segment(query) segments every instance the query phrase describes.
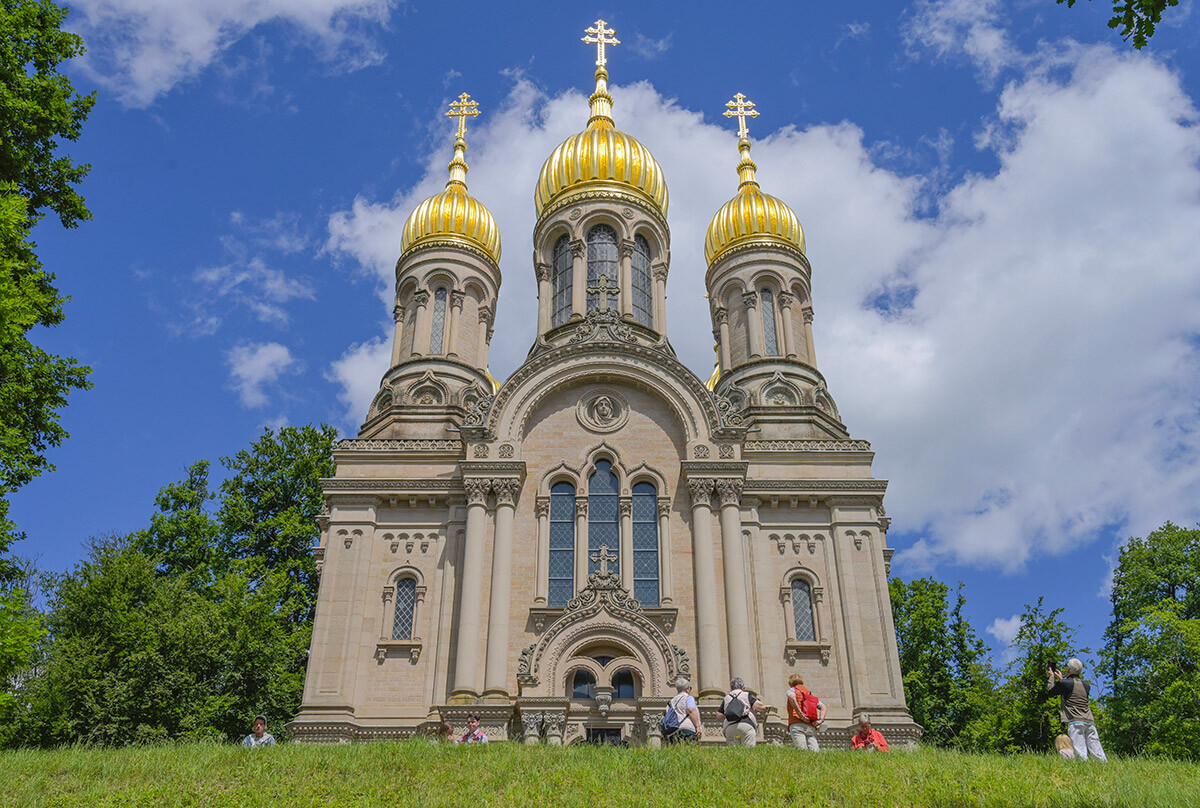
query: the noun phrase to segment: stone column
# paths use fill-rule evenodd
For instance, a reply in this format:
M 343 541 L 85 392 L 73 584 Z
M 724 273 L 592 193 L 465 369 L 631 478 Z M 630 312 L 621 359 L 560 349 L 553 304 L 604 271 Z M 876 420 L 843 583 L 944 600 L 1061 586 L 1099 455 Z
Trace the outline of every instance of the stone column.
M 752 679 L 754 670 L 751 643 L 740 508 L 740 501 L 743 484 L 741 480 L 717 479 L 716 487 L 720 503 L 720 518 L 724 564 L 724 589 L 730 670 L 730 676 Z
M 670 501 L 667 497 L 658 498 L 659 547 L 660 605 L 667 606 L 673 603 L 673 593 L 671 559 L 671 548 L 669 526 Z
M 523 740 L 525 745 L 537 745 L 540 740 L 540 729 L 542 721 L 542 715 L 536 712 L 530 713 L 521 712 L 521 717 L 523 732 Z
M 538 497 L 535 503 L 535 510 L 537 518 L 536 578 L 534 603 L 538 606 L 545 606 L 548 601 L 549 514 L 550 504 L 549 497 Z
M 725 690 L 719 663 L 719 638 L 715 564 L 713 548 L 711 499 L 713 488 L 713 479 L 700 478 L 687 480 L 692 503 L 693 556 L 697 626 L 697 659 L 700 696 L 721 696 Z
M 796 358 L 797 354 L 793 331 L 793 323 L 792 306 L 795 301 L 795 296 L 788 292 L 781 292 L 778 296 L 783 326 L 784 354 L 786 358 Z
M 401 347 L 403 335 L 404 321 L 404 316 L 405 312 L 404 307 L 397 303 L 394 307 L 393 311 L 394 323 L 394 339 L 391 356 L 391 366 L 394 367 L 400 363 L 401 359 Z
M 458 332 L 460 324 L 465 297 L 465 293 L 461 291 L 451 291 L 449 297 L 449 308 L 447 312 L 447 342 L 444 353 L 448 356 L 458 356 L 459 352 Z
M 575 505 L 576 514 L 575 563 L 575 590 L 576 594 L 585 587 L 588 576 L 588 528 L 587 524 L 588 504 L 586 495 L 581 496 L 577 494 Z
M 510 606 L 511 600 L 512 560 L 515 502 L 520 490 L 520 480 L 502 477 L 491 482 L 496 495 L 495 528 L 489 610 L 487 650 L 485 669 L 484 692 L 485 699 L 507 700 L 510 695 L 507 690 L 508 678 Z
M 430 335 L 431 322 L 427 316 L 427 306 L 430 296 L 428 291 L 421 291 L 415 292 L 412 299 L 417 308 L 414 320 L 414 335 L 410 355 L 415 356 L 421 355 L 421 339 L 424 334 L 424 344 L 428 346 Z
M 438 632 L 436 643 L 431 650 L 434 670 L 431 700 L 431 715 L 437 715 L 432 706 L 441 703 L 446 697 L 446 676 L 448 672 L 448 663 L 444 668 L 441 660 L 442 650 L 448 658 L 452 653 L 449 643 L 454 602 L 454 587 L 455 579 L 462 569 L 462 547 L 464 540 L 461 531 L 455 531 L 453 520 L 447 527 L 447 535 L 442 551 L 441 586 L 439 600 Z M 458 506 L 451 505 L 450 509 L 452 515 Z
M 633 319 L 632 296 L 632 256 L 634 249 L 634 242 L 629 240 L 623 240 L 619 246 L 619 277 L 618 284 L 620 292 L 619 308 L 623 319 Z
M 632 498 L 622 496 L 619 500 L 619 572 L 622 585 L 633 592 L 633 555 Z
M 728 310 L 724 307 L 718 307 L 713 314 L 719 329 L 719 337 L 718 341 L 719 351 L 719 365 L 722 376 L 731 369 L 730 336 L 728 318 Z
M 747 336 L 748 341 L 747 348 L 750 359 L 760 358 L 763 354 L 761 318 L 760 311 L 758 307 L 758 293 L 752 291 L 742 294 L 742 300 L 746 310 Z
M 659 715 L 650 713 L 643 713 L 642 718 L 645 728 L 646 741 L 649 748 L 661 748 L 662 744 L 662 735 Z
M 570 244 L 573 262 L 572 303 L 572 312 L 571 319 L 582 319 L 586 314 L 586 287 L 587 283 L 586 272 L 586 248 L 584 242 L 579 239 L 575 239 Z
M 542 714 L 543 725 L 545 729 L 547 746 L 561 746 L 563 741 L 563 737 L 565 726 L 565 712 L 546 712 Z
M 479 327 L 476 357 L 476 365 L 481 370 L 486 370 L 488 363 L 488 348 L 490 341 L 489 333 L 491 329 L 492 315 L 491 309 L 481 306 L 478 315 Z
M 481 616 L 483 564 L 487 511 L 487 495 L 491 484 L 489 479 L 470 478 L 463 480 L 468 499 L 459 624 L 456 653 L 455 685 L 451 697 L 468 703 L 480 694 L 478 670 L 479 633 Z
M 538 283 L 538 334 L 545 334 L 551 327 L 551 323 L 553 303 L 553 293 L 551 285 L 551 266 L 544 262 L 537 262 L 536 267 L 536 272 Z
M 812 328 L 813 316 L 813 311 L 811 307 L 805 307 L 802 312 L 804 320 L 804 329 L 805 333 L 808 363 L 815 368 L 817 363 L 815 352 L 815 345 L 813 339 L 813 332 Z
M 654 284 L 654 329 L 663 336 L 667 333 L 667 323 L 665 303 L 665 291 L 668 272 L 667 266 L 663 263 L 656 263 L 652 269 Z

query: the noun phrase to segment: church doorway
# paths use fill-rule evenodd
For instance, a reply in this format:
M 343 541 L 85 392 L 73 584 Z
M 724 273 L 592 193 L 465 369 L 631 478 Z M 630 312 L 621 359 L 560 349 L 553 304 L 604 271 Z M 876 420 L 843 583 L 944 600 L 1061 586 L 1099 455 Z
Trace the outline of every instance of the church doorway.
M 585 743 L 599 745 L 625 745 L 621 735 L 621 729 L 612 727 L 586 727 Z

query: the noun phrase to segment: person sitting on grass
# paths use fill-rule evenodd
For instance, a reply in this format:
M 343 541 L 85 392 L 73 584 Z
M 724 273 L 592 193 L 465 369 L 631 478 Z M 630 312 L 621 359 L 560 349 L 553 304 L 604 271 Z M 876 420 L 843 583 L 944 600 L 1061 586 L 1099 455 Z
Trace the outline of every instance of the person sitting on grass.
M 1055 744 L 1058 754 L 1063 758 L 1069 760 L 1075 759 L 1074 750 L 1070 739 L 1067 735 L 1061 734 L 1055 738 Z
M 484 744 L 488 743 L 488 738 L 485 732 L 481 729 L 479 717 L 474 714 L 468 714 L 467 719 L 467 724 L 468 732 L 461 736 L 458 742 L 460 744 L 480 743 Z
M 272 747 L 276 745 L 276 741 L 273 736 L 265 731 L 267 724 L 265 716 L 260 714 L 254 719 L 253 726 L 253 732 L 243 740 L 242 746 L 246 748 L 251 748 Z
M 854 735 L 851 742 L 852 749 L 857 750 L 889 752 L 889 746 L 880 732 L 872 729 L 871 721 L 868 715 L 864 714 L 859 717 L 859 732 Z
M 1071 658 L 1066 665 L 1066 675 L 1052 667 L 1048 668 L 1046 698 L 1057 695 L 1061 697 L 1060 718 L 1067 728 L 1067 734 L 1071 741 L 1076 759 L 1087 761 L 1090 757 L 1103 763 L 1107 761 L 1095 725 L 1095 719 L 1090 708 L 1090 686 L 1080 678 L 1082 663 L 1078 658 Z

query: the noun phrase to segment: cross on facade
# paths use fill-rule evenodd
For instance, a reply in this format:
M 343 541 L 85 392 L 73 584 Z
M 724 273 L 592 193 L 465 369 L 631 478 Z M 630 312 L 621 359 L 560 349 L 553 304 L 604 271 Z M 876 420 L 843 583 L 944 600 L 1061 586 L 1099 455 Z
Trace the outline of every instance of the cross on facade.
M 746 118 L 755 118 L 761 114 L 754 109 L 755 103 L 746 100 L 745 94 L 739 92 L 734 96 L 734 100 L 727 102 L 727 111 L 722 114 L 728 118 L 737 117 L 739 122 L 739 138 L 747 138 L 748 132 L 746 125 Z
M 605 46 L 620 44 L 619 40 L 615 37 L 615 29 L 606 28 L 607 23 L 602 19 L 596 21 L 593 27 L 585 29 L 586 36 L 580 40 L 586 43 L 597 45 L 597 55 L 596 66 L 601 67 L 606 66 Z
M 469 93 L 462 93 L 457 100 L 450 104 L 451 109 L 445 113 L 446 117 L 457 117 L 458 121 L 457 138 L 464 138 L 465 134 L 466 118 L 471 117 L 478 116 L 481 112 L 477 109 L 478 103 L 470 99 Z
M 610 293 L 615 299 L 619 293 L 619 286 L 609 280 L 607 274 L 600 274 L 596 280 L 596 284 L 587 286 L 585 291 L 589 294 L 594 294 L 599 296 L 598 307 L 599 311 L 606 311 L 608 298 Z
M 600 565 L 599 575 L 606 576 L 609 574 L 608 563 L 618 561 L 618 556 L 609 552 L 609 548 L 606 544 L 602 544 L 596 553 L 593 553 L 589 556 L 591 561 Z

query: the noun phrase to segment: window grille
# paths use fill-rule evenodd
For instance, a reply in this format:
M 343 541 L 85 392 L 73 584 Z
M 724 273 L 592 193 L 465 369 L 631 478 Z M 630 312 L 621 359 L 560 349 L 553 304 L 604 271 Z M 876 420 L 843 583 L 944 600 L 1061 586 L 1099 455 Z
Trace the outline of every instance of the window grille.
M 632 309 L 636 322 L 648 327 L 652 326 L 652 316 L 653 306 L 650 247 L 646 239 L 640 235 L 635 237 L 632 259 Z M 660 324 L 659 331 L 664 330 Z
M 573 262 L 568 236 L 563 235 L 556 242 L 553 249 L 552 258 L 552 325 L 556 326 L 564 323 L 570 318 L 572 311 Z
M 632 489 L 633 596 L 644 606 L 657 608 L 660 604 L 659 557 L 659 543 L 657 513 L 657 491 L 653 483 L 639 482 Z
M 438 288 L 435 293 L 431 337 L 429 350 L 431 355 L 441 354 L 443 350 L 443 342 L 446 312 L 447 292 L 446 288 Z
M 574 594 L 575 538 L 575 488 L 571 483 L 559 482 L 551 488 L 550 504 L 549 541 L 549 555 L 548 607 L 564 607 Z
M 614 557 L 607 564 L 610 571 L 619 573 L 619 522 L 618 479 L 611 469 L 611 463 L 606 460 L 599 460 L 596 465 L 596 469 L 589 478 L 588 501 L 588 520 L 589 574 L 598 571 L 599 564 L 591 560 L 591 555 L 603 545 L 607 546 L 609 554 Z
M 815 641 L 815 629 L 813 617 L 811 590 L 809 583 L 800 579 L 793 579 L 791 586 L 795 636 L 797 641 L 806 642 Z
M 413 625 L 416 601 L 416 581 L 411 578 L 402 578 L 396 584 L 395 607 L 392 640 L 411 640 L 413 636 Z
M 616 230 L 607 225 L 597 225 L 589 230 L 587 237 L 587 277 L 588 285 L 595 283 L 601 275 L 605 275 L 610 283 L 616 284 L 619 278 L 618 269 L 619 255 Z M 589 311 L 598 309 L 598 295 L 588 294 L 587 307 Z
M 763 289 L 760 293 L 761 302 L 765 353 L 771 356 L 779 355 L 773 296 L 771 290 Z

